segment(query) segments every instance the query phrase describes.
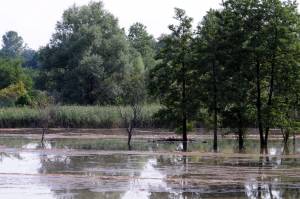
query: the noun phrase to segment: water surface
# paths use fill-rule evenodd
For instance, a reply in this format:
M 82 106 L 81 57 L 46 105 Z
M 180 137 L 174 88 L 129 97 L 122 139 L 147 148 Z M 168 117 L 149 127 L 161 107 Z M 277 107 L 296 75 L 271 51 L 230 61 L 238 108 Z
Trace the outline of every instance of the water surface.
M 300 140 L 296 140 L 296 146 L 292 142 L 287 146 L 283 146 L 280 140 L 272 140 L 269 145 L 268 154 L 259 155 L 259 140 L 248 140 L 245 145 L 246 149 L 241 154 L 237 149 L 236 139 L 221 139 L 219 153 L 212 153 L 211 140 L 207 139 L 199 139 L 189 144 L 188 153 L 181 153 L 182 144 L 177 142 L 168 143 L 143 140 L 134 140 L 131 151 L 128 150 L 126 139 L 102 139 L 56 138 L 48 139 L 43 146 L 36 138 L 15 136 L 0 136 L 0 198 L 11 199 L 83 199 L 104 198 L 121 199 L 200 198 L 214 198 L 257 199 L 261 198 L 272 199 L 296 199 L 300 197 Z

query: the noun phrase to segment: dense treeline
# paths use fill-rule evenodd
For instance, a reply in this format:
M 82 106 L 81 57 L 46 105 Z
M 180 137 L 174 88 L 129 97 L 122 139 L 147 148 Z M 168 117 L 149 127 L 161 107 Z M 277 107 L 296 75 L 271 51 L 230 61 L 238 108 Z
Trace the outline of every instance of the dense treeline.
M 192 25 L 193 19 L 187 16 L 184 10 L 175 8 L 175 18 L 178 23 L 169 26 L 170 32 L 155 40 L 147 31 L 146 27 L 140 23 L 133 24 L 127 33 L 118 26 L 118 20 L 110 13 L 104 9 L 102 2 L 92 2 L 87 5 L 79 7 L 74 5 L 64 12 L 62 19 L 58 24 L 49 44 L 35 52 L 24 45 L 22 38 L 14 30 L 3 35 L 3 45 L 0 55 L 0 97 L 2 106 L 25 105 L 36 107 L 45 107 L 48 103 L 87 105 L 128 105 L 132 108 L 134 119 L 128 124 L 132 128 L 139 114 L 141 105 L 147 103 L 160 103 L 162 108 L 153 116 L 166 126 L 176 128 L 182 132 L 183 140 L 187 142 L 187 132 L 196 122 L 212 128 L 214 132 L 214 149 L 217 150 L 218 128 L 227 128 L 238 135 L 240 148 L 242 149 L 246 129 L 250 127 L 258 127 L 262 149 L 267 146 L 270 128 L 280 128 L 286 140 L 296 130 L 299 106 L 300 82 L 300 19 L 296 1 L 264 0 L 225 0 L 219 10 L 209 10 L 195 30 Z
M 265 0 L 258 1 L 244 0 L 228 0 L 223 3 L 223 8 L 219 10 L 210 10 L 199 25 L 195 34 L 191 26 L 192 19 L 186 16 L 183 10 L 177 8 L 175 17 L 178 21 L 178 26 L 170 25 L 171 34 L 162 39 L 164 45 L 160 50 L 158 57 L 160 61 L 150 73 L 150 91 L 159 98 L 165 109 L 161 111 L 165 118 L 167 114 L 178 120 L 171 120 L 182 126 L 183 139 L 186 140 L 187 123 L 195 120 L 195 116 L 202 106 L 212 117 L 214 132 L 214 148 L 217 149 L 217 132 L 218 126 L 231 128 L 238 134 L 240 148 L 243 148 L 243 139 L 247 126 L 258 126 L 262 148 L 266 147 L 270 128 L 280 128 L 287 136 L 296 125 L 296 111 L 299 106 L 299 68 L 300 64 L 299 15 L 296 2 L 287 1 L 283 2 L 278 0 L 269 1 Z

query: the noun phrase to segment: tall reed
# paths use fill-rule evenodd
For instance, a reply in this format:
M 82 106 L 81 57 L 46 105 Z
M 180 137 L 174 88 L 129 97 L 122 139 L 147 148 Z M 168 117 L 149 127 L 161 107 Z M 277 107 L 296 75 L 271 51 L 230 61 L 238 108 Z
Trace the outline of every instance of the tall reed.
M 123 122 L 119 111 L 120 107 L 114 106 L 57 106 L 52 108 L 52 113 L 51 118 L 49 121 L 49 127 L 54 128 L 123 128 Z M 35 109 L 27 107 L 13 107 L 11 108 L 0 108 L 0 128 L 37 128 L 42 127 L 43 120 L 44 114 L 47 110 L 43 109 Z M 160 108 L 160 105 L 145 105 L 142 110 L 142 114 L 139 120 L 138 124 L 139 124 L 138 128 L 150 128 L 154 127 L 153 114 L 157 112 Z M 130 112 L 132 110 L 128 107 L 122 107 L 120 108 L 126 111 Z

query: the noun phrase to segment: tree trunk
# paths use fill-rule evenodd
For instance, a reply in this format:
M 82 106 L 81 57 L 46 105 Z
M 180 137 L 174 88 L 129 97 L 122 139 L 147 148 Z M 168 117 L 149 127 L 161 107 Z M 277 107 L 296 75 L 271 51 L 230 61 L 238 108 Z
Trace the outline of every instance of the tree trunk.
M 241 152 L 244 148 L 244 144 L 243 131 L 242 129 L 239 129 L 239 134 L 238 132 L 239 136 L 238 134 L 239 138 L 239 149 Z
M 131 150 L 131 143 L 133 128 L 134 128 L 132 122 L 128 125 L 130 126 L 127 128 L 128 138 L 128 142 L 127 142 L 129 150 Z
M 267 105 L 269 110 L 268 109 L 267 123 L 266 125 L 264 142 L 265 148 L 268 144 L 268 139 L 270 128 L 270 121 L 269 123 L 270 118 L 270 114 L 269 112 L 272 107 L 272 102 L 274 90 L 274 78 L 275 62 L 275 52 L 274 52 L 271 65 L 271 78 L 269 88 L 268 101 Z
M 218 118 L 217 101 L 217 82 L 216 67 L 214 62 L 213 65 L 213 86 L 214 94 L 213 98 L 214 120 L 214 133 L 213 148 L 216 153 L 218 149 L 218 129 L 217 122 Z
M 182 127 L 183 145 L 183 151 L 187 151 L 187 140 L 188 142 L 187 133 L 187 118 L 186 101 L 186 77 L 185 66 L 183 63 L 182 68 L 182 105 L 181 103 L 182 109 Z
M 242 125 L 242 121 L 241 114 L 239 114 L 239 127 L 238 132 L 239 148 L 240 153 L 244 148 L 244 133 Z
M 185 115 L 184 115 L 182 126 L 183 141 L 183 151 L 186 152 L 187 150 L 187 140 L 188 142 L 187 133 L 187 120 Z
M 45 134 L 47 133 L 48 129 L 48 127 L 44 128 L 43 128 L 42 132 L 41 145 L 42 148 L 45 148 Z
M 132 132 L 128 132 L 128 149 L 131 150 L 131 142 L 132 136 Z
M 256 101 L 257 115 L 258 129 L 259 127 L 260 143 L 261 148 L 262 150 L 265 146 L 265 143 L 263 129 L 262 121 L 261 110 L 261 89 L 260 70 L 260 63 L 257 59 L 256 64 L 256 86 L 257 92 Z
M 215 108 L 214 115 L 214 133 L 213 148 L 216 153 L 218 150 L 218 137 L 217 122 L 217 112 Z
M 266 125 L 264 143 L 264 144 L 266 148 L 268 144 L 268 140 L 270 128 L 270 117 L 271 119 L 270 113 L 272 106 L 273 97 L 274 89 L 275 70 L 275 66 L 277 45 L 277 39 L 278 35 L 277 26 L 275 28 L 274 44 L 272 53 L 271 68 L 271 73 L 270 75 L 271 77 L 269 85 L 269 89 L 267 106 L 268 108 Z M 276 18 L 277 20 L 277 17 Z
M 89 77 L 88 80 L 88 87 L 86 95 L 88 104 L 93 105 L 95 104 L 95 100 L 93 95 L 92 94 L 92 93 L 94 89 L 94 81 L 92 77 Z
M 43 128 L 42 133 L 41 143 L 44 143 L 45 134 L 46 130 L 47 129 Z

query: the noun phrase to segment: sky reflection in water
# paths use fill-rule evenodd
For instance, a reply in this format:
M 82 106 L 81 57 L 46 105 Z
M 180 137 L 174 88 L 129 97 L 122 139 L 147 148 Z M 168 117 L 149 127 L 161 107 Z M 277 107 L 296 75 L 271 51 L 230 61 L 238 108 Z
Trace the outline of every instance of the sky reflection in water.
M 294 156 L 280 156 L 284 152 L 279 140 L 275 141 L 270 145 L 269 152 L 270 156 L 262 157 L 244 154 L 240 157 L 235 155 L 226 157 L 216 156 L 206 153 L 185 156 L 172 153 L 155 154 L 160 151 L 175 151 L 178 147 L 177 143 L 167 144 L 155 144 L 142 141 L 134 143 L 133 150 L 142 150 L 154 152 L 151 154 L 126 154 L 126 152 L 109 154 L 93 154 L 93 150 L 102 150 L 104 140 L 97 142 L 93 140 L 91 146 L 87 146 L 90 141 L 58 140 L 50 140 L 45 145 L 47 153 L 42 150 L 37 140 L 26 139 L 21 141 L 19 139 L 3 138 L 1 143 L 0 154 L 0 198 L 11 199 L 19 198 L 26 199 L 86 199 L 101 198 L 124 199 L 181 198 L 219 198 L 256 199 L 260 198 L 273 199 L 292 199 L 300 198 L 300 167 L 299 146 L 290 146 L 289 151 Z M 209 152 L 209 142 L 206 146 L 201 142 L 195 142 L 190 147 L 191 151 Z M 222 150 L 232 154 L 232 140 L 222 140 Z M 85 154 L 73 154 L 64 152 L 71 149 L 84 150 Z M 127 143 L 119 140 L 106 140 L 106 142 L 117 142 L 113 146 Z M 250 151 L 257 141 L 253 141 L 247 144 Z M 109 148 L 109 150 L 123 150 L 124 145 L 119 148 Z M 52 154 L 52 150 L 57 152 Z

